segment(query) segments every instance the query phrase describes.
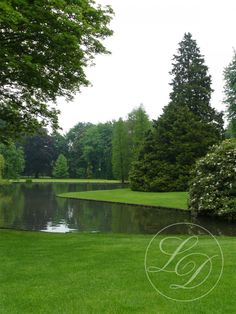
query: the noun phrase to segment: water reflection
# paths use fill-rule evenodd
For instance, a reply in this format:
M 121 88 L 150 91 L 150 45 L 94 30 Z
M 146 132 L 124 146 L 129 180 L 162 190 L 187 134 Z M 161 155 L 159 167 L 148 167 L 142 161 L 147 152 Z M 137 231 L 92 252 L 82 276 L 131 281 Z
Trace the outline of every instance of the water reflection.
M 171 209 L 163 209 L 126 205 L 88 201 L 74 200 L 70 200 L 56 197 L 56 195 L 64 192 L 81 191 L 99 189 L 103 189 L 120 188 L 120 185 L 95 184 L 85 184 L 53 183 L 38 184 L 15 184 L 7 187 L 4 192 L 0 192 L 0 228 L 11 228 L 27 230 L 38 230 L 54 232 L 67 232 L 71 231 L 88 232 L 138 233 L 146 234 L 147 233 L 154 234 L 170 224 L 178 222 L 193 222 L 199 224 L 207 229 L 214 234 L 236 235 L 236 225 L 208 218 L 195 219 L 194 222 L 188 212 L 178 211 Z M 176 233 L 188 233 L 192 230 L 183 230 L 182 225 L 177 225 L 174 231 Z

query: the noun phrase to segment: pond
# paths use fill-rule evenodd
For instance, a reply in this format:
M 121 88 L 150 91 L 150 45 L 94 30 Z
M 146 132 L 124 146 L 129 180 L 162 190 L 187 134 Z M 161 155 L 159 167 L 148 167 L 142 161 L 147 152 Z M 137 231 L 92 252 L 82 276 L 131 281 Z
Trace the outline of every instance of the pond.
M 0 194 L 0 228 L 9 228 L 13 229 L 55 232 L 70 232 L 68 231 L 87 232 L 137 233 L 144 234 L 154 234 L 168 225 L 178 222 L 194 222 L 206 228 L 214 234 L 231 235 L 236 235 L 236 225 L 209 218 L 192 219 L 189 212 L 179 210 L 169 209 L 150 208 L 141 206 L 124 205 L 99 202 L 93 201 L 71 200 L 56 197 L 56 195 L 65 192 L 82 191 L 100 189 L 106 189 L 121 188 L 121 185 L 117 184 L 53 183 L 35 183 L 31 184 L 21 183 L 18 183 L 7 186 L 4 192 Z M 183 233 L 181 226 L 176 226 L 175 233 Z

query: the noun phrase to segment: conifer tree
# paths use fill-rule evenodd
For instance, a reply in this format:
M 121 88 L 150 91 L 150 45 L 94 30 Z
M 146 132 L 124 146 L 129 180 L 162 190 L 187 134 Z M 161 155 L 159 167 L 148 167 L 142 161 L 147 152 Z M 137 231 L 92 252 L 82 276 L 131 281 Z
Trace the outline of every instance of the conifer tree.
M 154 122 L 153 129 L 147 137 L 143 148 L 139 156 L 138 161 L 134 163 L 130 175 L 131 188 L 134 190 L 151 191 L 182 191 L 187 190 L 190 170 L 197 158 L 201 157 L 206 154 L 208 148 L 218 141 L 218 134 L 212 126 L 197 119 L 195 115 L 191 112 L 187 106 L 181 106 L 171 103 L 165 107 L 163 113 L 158 120 Z
M 208 73 L 208 68 L 205 64 L 204 58 L 201 54 L 196 42 L 190 33 L 185 33 L 183 40 L 179 43 L 179 47 L 177 53 L 173 58 L 172 69 L 170 72 L 173 78 L 171 83 L 172 89 L 170 96 L 171 101 L 181 106 L 187 106 L 199 119 L 208 123 L 214 122 L 215 127 L 217 128 L 218 132 L 223 133 L 223 125 L 222 114 L 217 112 L 214 108 L 211 107 L 210 102 L 212 90 L 211 85 L 211 77 Z
M 223 125 L 222 114 L 217 112 L 210 106 L 211 88 L 211 79 L 208 73 L 208 69 L 197 45 L 191 34 L 187 33 L 180 44 L 177 55 L 173 57 L 173 68 L 171 72 L 173 78 L 171 83 L 172 89 L 170 96 L 171 102 L 164 108 L 162 116 L 154 123 L 153 128 L 146 139 L 144 146 L 139 155 L 138 161 L 134 163 L 130 176 L 131 188 L 135 190 L 152 191 L 178 191 L 187 190 L 190 170 L 197 158 L 201 157 L 205 155 L 210 146 L 216 143 L 222 138 L 223 132 Z
M 60 154 L 57 159 L 53 168 L 53 177 L 58 178 L 68 178 L 69 174 L 68 173 L 68 165 L 66 157 L 62 154 Z

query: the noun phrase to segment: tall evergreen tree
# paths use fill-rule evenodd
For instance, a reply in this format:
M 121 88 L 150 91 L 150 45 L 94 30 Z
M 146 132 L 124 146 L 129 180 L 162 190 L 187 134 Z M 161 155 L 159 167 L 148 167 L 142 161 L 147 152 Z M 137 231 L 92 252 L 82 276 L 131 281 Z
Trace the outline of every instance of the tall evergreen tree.
M 210 146 L 216 143 L 221 139 L 223 132 L 223 125 L 222 114 L 217 112 L 210 106 L 211 88 L 211 79 L 208 73 L 208 69 L 200 52 L 195 40 L 192 39 L 192 34 L 184 34 L 184 38 L 178 50 L 178 54 L 174 56 L 173 68 L 171 72 L 173 79 L 171 83 L 173 89 L 170 95 L 171 102 L 165 107 L 162 115 L 154 124 L 153 131 L 149 133 L 143 148 L 139 155 L 138 161 L 134 163 L 133 168 L 130 174 L 131 187 L 132 189 L 148 191 L 166 191 L 183 190 L 187 189 L 190 170 L 197 158 L 203 156 L 207 151 Z
M 129 168 L 130 164 L 130 148 L 128 135 L 128 131 L 126 123 L 120 118 L 114 125 L 112 143 L 112 166 L 114 177 L 121 180 L 123 184 L 128 177 Z
M 210 104 L 211 94 L 213 90 L 211 88 L 211 77 L 208 73 L 208 68 L 205 64 L 204 58 L 201 54 L 196 42 L 190 33 L 185 33 L 183 40 L 179 43 L 179 47 L 177 53 L 173 58 L 172 69 L 170 72 L 173 78 L 171 83 L 172 89 L 170 96 L 171 101 L 181 106 L 187 106 L 199 119 L 208 123 L 213 123 L 220 133 L 223 133 L 223 123 L 222 114 L 217 112 Z
M 224 89 L 225 97 L 224 101 L 227 106 L 227 116 L 229 123 L 228 130 L 231 138 L 232 137 L 236 137 L 236 53 L 234 50 L 234 55 L 229 65 L 225 68 L 224 73 L 225 84 Z

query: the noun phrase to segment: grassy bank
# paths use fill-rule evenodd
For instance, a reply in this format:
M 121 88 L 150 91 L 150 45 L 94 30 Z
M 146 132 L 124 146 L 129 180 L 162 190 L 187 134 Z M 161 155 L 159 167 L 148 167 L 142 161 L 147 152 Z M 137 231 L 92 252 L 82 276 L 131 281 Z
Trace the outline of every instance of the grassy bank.
M 157 206 L 173 208 L 187 209 L 187 204 L 188 192 L 163 192 L 159 193 L 155 192 L 140 192 L 132 191 L 129 189 L 117 189 L 115 190 L 102 190 L 96 191 L 78 192 L 64 193 L 59 195 L 60 197 L 75 198 L 81 199 L 102 201 L 115 202 L 131 204 L 145 205 L 150 206 Z
M 236 274 L 235 270 L 236 258 L 235 252 L 236 248 L 236 238 L 218 237 L 225 256 L 225 264 L 223 276 L 219 284 L 206 298 L 190 303 L 183 303 L 171 301 L 158 294 L 151 286 L 146 277 L 144 269 L 144 257 L 146 248 L 152 236 L 136 235 L 70 234 L 50 234 L 34 232 L 21 232 L 0 230 L 0 312 L 5 314 L 20 313 L 56 313 L 81 314 L 100 313 L 116 314 L 128 313 L 153 314 L 159 313 L 163 314 L 202 313 L 206 314 L 210 313 L 219 314 L 235 313 L 236 301 L 234 294 L 236 287 Z M 211 251 L 211 241 L 207 238 L 202 238 L 203 244 Z
M 41 178 L 43 179 L 32 179 L 32 182 L 35 183 L 109 183 L 107 184 L 112 183 L 110 184 L 116 183 L 120 183 L 120 181 L 116 180 L 95 179 L 69 179 L 71 178 L 65 179 L 45 178 Z M 22 182 L 20 183 L 26 182 L 27 179 L 25 177 L 24 179 L 14 180 L 12 181 L 15 182 Z

